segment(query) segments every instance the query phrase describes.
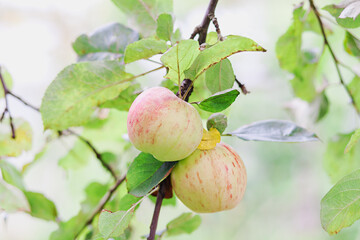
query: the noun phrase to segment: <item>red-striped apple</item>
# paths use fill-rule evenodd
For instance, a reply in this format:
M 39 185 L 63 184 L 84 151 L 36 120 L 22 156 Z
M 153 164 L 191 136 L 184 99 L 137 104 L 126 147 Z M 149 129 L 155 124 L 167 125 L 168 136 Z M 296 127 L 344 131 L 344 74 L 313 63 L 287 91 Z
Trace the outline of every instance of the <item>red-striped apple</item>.
M 246 170 L 243 162 L 239 155 L 228 145 L 224 143 L 218 143 L 215 148 L 208 150 L 196 150 L 187 158 L 177 163 L 171 174 L 171 180 L 173 189 L 177 197 L 189 208 L 195 212 L 204 213 L 216 212 L 231 209 L 235 207 L 243 197 L 245 191 L 247 178 Z
M 192 105 L 179 98 L 172 92 L 166 88 L 162 87 L 153 87 L 142 92 L 134 101 L 130 108 L 127 119 L 127 126 L 129 139 L 138 150 L 151 154 L 160 161 L 175 161 L 183 159 L 190 155 L 198 146 L 201 140 L 203 133 L 202 121 L 198 112 Z

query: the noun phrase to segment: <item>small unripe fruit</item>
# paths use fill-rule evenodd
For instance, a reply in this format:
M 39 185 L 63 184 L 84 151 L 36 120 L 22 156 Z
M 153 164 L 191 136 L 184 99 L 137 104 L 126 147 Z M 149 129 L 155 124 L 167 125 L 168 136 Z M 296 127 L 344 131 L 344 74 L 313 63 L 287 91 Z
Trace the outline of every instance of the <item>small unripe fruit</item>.
M 173 92 L 163 87 L 155 87 L 146 90 L 137 97 L 130 108 L 127 120 L 127 126 L 129 139 L 138 150 L 151 154 L 160 161 L 176 161 L 188 157 L 197 147 L 201 140 L 203 133 L 202 121 L 198 112 L 193 106 L 177 97 Z
M 215 148 L 208 150 L 196 150 L 187 158 L 177 163 L 171 174 L 171 180 L 173 189 L 178 198 L 189 208 L 194 212 L 203 213 L 217 212 L 234 208 L 239 203 L 243 196 L 245 191 L 247 178 L 246 171 L 244 164 L 240 157 L 231 147 L 224 143 L 218 143 Z

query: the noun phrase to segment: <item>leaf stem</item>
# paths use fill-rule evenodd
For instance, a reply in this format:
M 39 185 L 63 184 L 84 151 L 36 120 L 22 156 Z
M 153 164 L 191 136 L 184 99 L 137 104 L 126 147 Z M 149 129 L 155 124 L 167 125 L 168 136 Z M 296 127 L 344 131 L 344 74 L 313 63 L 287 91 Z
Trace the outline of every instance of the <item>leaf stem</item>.
M 314 4 L 313 0 L 309 0 L 310 6 L 313 10 L 315 14 L 321 29 L 321 31 L 324 41 L 325 46 L 328 48 L 335 64 L 336 70 L 337 71 L 340 82 L 346 91 L 350 98 L 351 102 L 351 103 L 358 114 L 360 114 L 360 110 L 356 105 L 354 100 L 354 96 L 351 93 L 349 89 L 345 83 L 342 76 L 339 66 L 340 63 L 335 54 L 327 38 L 322 20 L 321 21 L 321 16 L 318 10 Z
M 150 233 L 148 238 L 146 239 L 149 240 L 154 240 L 155 238 L 158 221 L 161 207 L 163 199 L 165 196 L 165 181 L 164 181 L 160 183 L 159 191 L 158 192 L 155 206 L 151 224 L 150 227 Z
M 235 77 L 235 81 L 238 85 L 241 90 L 241 92 L 245 95 L 250 93 L 251 92 L 247 90 L 244 84 L 243 84 L 238 80 L 236 76 Z
M 8 114 L 10 122 L 10 126 L 11 130 L 12 138 L 15 139 L 15 128 L 13 123 L 13 119 L 9 109 L 9 103 L 7 97 L 9 91 L 5 83 L 5 81 L 2 75 L 1 66 L 0 67 L 0 78 L 4 93 L 5 104 L 5 108 L 0 118 L 0 121 L 2 121 L 6 113 Z

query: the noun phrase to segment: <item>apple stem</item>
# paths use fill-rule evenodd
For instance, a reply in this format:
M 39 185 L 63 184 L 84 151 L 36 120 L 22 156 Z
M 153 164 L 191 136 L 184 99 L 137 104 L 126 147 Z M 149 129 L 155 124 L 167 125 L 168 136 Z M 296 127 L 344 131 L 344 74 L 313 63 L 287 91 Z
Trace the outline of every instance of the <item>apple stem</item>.
M 165 196 L 165 181 L 164 181 L 160 183 L 160 185 L 159 190 L 157 196 L 154 212 L 152 219 L 152 221 L 150 227 L 150 233 L 148 238 L 146 239 L 149 240 L 154 240 L 155 238 L 158 221 L 161 208 L 162 202 Z

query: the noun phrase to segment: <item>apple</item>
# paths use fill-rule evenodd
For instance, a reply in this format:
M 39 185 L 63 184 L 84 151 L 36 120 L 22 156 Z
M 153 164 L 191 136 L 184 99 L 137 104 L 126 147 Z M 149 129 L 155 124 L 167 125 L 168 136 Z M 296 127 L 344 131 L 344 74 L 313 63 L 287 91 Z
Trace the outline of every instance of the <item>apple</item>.
M 198 146 L 201 141 L 203 133 L 203 127 L 201 117 L 195 108 L 190 104 L 177 97 L 175 94 L 168 89 L 163 87 L 153 87 L 142 92 L 134 101 L 129 110 L 127 121 L 127 126 L 129 138 L 133 145 L 139 150 L 151 154 L 160 161 L 175 161 L 183 159 L 190 155 Z
M 228 145 L 224 143 L 218 143 L 215 148 L 208 150 L 196 150 L 184 160 L 178 162 L 171 173 L 171 181 L 173 189 L 177 197 L 189 208 L 194 212 L 205 213 L 217 212 L 234 208 L 240 201 L 244 194 L 246 186 L 247 178 L 246 170 L 243 162 L 239 155 Z

